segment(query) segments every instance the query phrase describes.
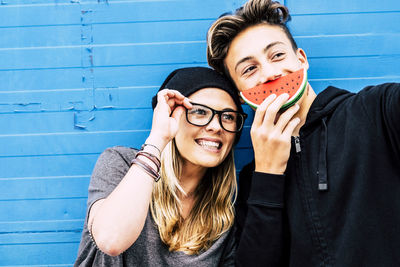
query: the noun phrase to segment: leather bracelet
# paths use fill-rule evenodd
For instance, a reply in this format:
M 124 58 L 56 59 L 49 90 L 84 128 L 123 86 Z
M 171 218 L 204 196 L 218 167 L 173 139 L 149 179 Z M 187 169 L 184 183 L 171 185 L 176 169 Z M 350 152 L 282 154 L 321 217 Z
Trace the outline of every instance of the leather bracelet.
M 157 170 L 158 173 L 160 170 L 161 164 L 160 160 L 156 156 L 151 153 L 143 151 L 139 151 L 139 153 L 138 151 L 135 157 L 136 158 L 140 155 L 144 156 L 145 157 L 151 161 L 152 161 L 155 166 L 156 164 Z
M 155 172 L 153 168 L 145 162 L 137 158 L 135 158 L 131 161 L 131 165 L 134 164 L 138 165 L 148 174 L 155 180 L 156 183 L 160 178 L 160 174 L 157 172 Z
M 161 150 L 156 146 L 151 144 L 145 143 L 144 143 L 141 148 L 142 151 L 145 147 L 145 146 L 149 146 L 154 147 L 159 153 L 161 157 Z

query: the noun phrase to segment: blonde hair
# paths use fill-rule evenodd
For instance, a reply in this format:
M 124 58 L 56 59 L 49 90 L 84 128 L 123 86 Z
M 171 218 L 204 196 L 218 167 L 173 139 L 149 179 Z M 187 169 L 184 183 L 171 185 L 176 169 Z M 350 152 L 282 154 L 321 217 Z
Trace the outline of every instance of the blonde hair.
M 188 217 L 184 220 L 181 215 L 181 203 L 177 193 L 179 192 L 186 195 L 179 183 L 179 179 L 182 169 L 182 159 L 179 153 L 174 140 L 172 140 L 163 151 L 161 159 L 162 162 L 160 182 L 156 183 L 153 189 L 150 207 L 153 218 L 158 228 L 160 235 L 162 241 L 169 246 L 169 251 L 182 251 L 187 254 L 191 255 L 200 253 L 206 250 L 224 233 L 228 231 L 233 224 L 234 216 L 234 211 L 233 204 L 236 196 L 237 188 L 235 167 L 234 162 L 233 149 L 219 166 L 208 169 L 206 174 L 198 186 L 195 193 L 197 197 L 194 205 Z

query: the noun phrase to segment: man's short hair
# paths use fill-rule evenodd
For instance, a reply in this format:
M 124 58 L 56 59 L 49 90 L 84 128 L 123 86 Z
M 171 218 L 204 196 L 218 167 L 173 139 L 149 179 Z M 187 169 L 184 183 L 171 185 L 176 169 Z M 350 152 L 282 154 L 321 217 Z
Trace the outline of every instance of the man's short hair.
M 224 14 L 217 20 L 213 23 L 208 32 L 207 37 L 207 56 L 208 64 L 217 71 L 230 77 L 229 73 L 224 63 L 226 57 L 232 40 L 241 32 L 249 27 L 260 24 L 265 24 L 280 27 L 287 36 L 291 43 L 293 50 L 297 51 L 297 45 L 286 24 L 290 19 L 289 11 L 286 7 L 278 2 L 269 0 L 250 0 L 246 3 L 233 14 Z

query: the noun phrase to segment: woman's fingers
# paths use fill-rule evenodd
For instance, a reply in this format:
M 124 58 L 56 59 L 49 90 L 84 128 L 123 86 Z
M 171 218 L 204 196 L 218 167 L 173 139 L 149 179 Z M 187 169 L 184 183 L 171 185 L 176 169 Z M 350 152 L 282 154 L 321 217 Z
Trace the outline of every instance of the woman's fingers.
M 176 107 L 177 106 L 182 105 L 189 109 L 193 106 L 192 105 L 187 97 L 183 96 L 179 91 L 168 89 L 164 89 L 159 92 L 158 91 L 157 98 L 158 102 L 157 105 L 161 105 L 162 106 L 166 103 L 169 107 L 170 114 Z
M 182 106 L 178 106 L 173 112 L 171 116 L 173 118 L 177 120 L 175 121 L 179 121 L 180 118 L 184 112 L 184 108 Z

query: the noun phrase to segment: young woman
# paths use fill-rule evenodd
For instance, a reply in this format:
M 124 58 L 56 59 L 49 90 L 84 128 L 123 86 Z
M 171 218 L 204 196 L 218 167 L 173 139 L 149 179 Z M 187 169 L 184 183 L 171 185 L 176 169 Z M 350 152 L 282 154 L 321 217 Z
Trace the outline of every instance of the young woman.
M 169 75 L 153 100 L 154 112 L 151 133 L 140 150 L 124 147 L 111 148 L 102 153 L 95 167 L 89 187 L 88 210 L 78 254 L 75 266 L 190 266 L 233 266 L 234 241 L 231 228 L 234 220 L 233 202 L 237 188 L 232 147 L 238 140 L 245 118 L 236 89 L 223 77 L 209 68 L 195 67 L 176 70 Z

